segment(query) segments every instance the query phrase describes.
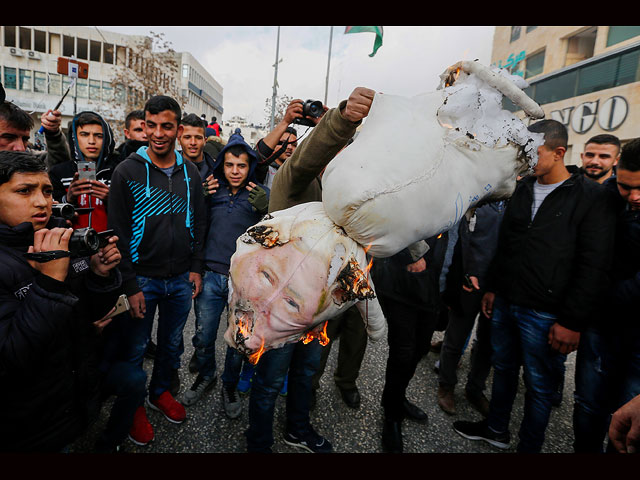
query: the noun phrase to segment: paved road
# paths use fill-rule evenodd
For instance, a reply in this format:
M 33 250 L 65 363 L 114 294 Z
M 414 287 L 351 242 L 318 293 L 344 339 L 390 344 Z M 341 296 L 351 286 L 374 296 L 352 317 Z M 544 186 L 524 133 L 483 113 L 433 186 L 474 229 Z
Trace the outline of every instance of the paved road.
M 388 349 L 385 340 L 368 346 L 358 383 L 362 396 L 362 404 L 359 410 L 349 409 L 343 402 L 331 378 L 337 359 L 337 343 L 332 350 L 318 395 L 318 405 L 311 415 L 312 423 L 316 431 L 330 440 L 336 453 L 370 453 L 381 452 L 382 411 L 380 400 L 384 382 L 384 373 Z M 170 424 L 159 412 L 148 410 L 149 418 L 155 430 L 155 440 L 147 446 L 139 447 L 127 440 L 124 445 L 127 451 L 143 453 L 242 453 L 246 451 L 244 432 L 248 425 L 248 397 L 244 397 L 243 415 L 232 421 L 225 416 L 222 409 L 220 383 L 197 404 L 187 408 L 187 420 L 181 425 Z M 405 453 L 481 453 L 504 452 L 481 442 L 475 442 L 462 438 L 452 430 L 452 422 L 458 419 L 480 420 L 481 416 L 466 403 L 462 387 L 456 390 L 458 415 L 448 416 L 437 406 L 437 375 L 432 371 L 438 355 L 430 353 L 421 360 L 406 396 L 428 413 L 430 422 L 426 425 L 405 420 L 403 426 Z M 571 453 L 573 437 L 571 423 L 575 353 L 568 357 L 563 403 L 552 411 L 543 453 Z M 195 375 L 188 372 L 187 365 L 193 351 L 191 343 L 195 320 L 192 312 L 185 328 L 185 351 L 181 370 L 181 393 L 193 383 Z M 293 453 L 298 451 L 282 442 L 286 399 L 280 397 L 277 402 L 274 424 L 274 452 Z M 86 452 L 95 440 L 97 433 L 106 421 L 110 406 L 109 401 L 102 410 L 100 419 L 72 448 L 72 452 Z M 511 422 L 512 444 L 515 449 L 518 428 L 521 421 L 524 387 L 521 382 Z M 221 374 L 225 346 L 222 338 L 226 324 L 223 316 L 217 342 L 218 374 Z M 459 379 L 466 379 L 469 363 L 469 353 L 465 352 L 459 371 Z M 151 361 L 145 359 L 145 369 L 150 373 Z M 442 338 L 442 332 L 435 332 L 434 341 Z

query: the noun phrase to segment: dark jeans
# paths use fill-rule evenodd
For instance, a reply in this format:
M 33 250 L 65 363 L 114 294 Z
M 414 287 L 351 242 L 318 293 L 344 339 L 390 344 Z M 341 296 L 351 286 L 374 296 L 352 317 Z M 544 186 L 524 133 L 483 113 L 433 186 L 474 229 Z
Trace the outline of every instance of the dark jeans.
M 496 295 L 491 322 L 491 342 L 493 349 L 492 361 L 494 373 L 488 425 L 496 432 L 504 432 L 508 430 L 511 412 L 518 386 L 520 365 L 523 366 L 526 390 L 524 406 L 524 414 L 519 433 L 518 451 L 524 453 L 539 453 L 544 442 L 545 432 L 552 407 L 552 401 L 558 385 L 558 372 L 562 370 L 566 356 L 552 349 L 548 343 L 548 334 L 551 327 L 556 321 L 556 315 L 507 303 L 500 297 Z
M 131 318 L 131 327 L 129 351 L 129 361 L 141 367 L 145 351 L 151 335 L 156 308 L 158 310 L 157 347 L 149 389 L 149 395 L 153 400 L 169 389 L 173 371 L 180 367 L 180 358 L 184 350 L 183 339 L 183 331 L 192 303 L 192 287 L 189 281 L 189 272 L 165 279 L 137 276 L 138 285 L 145 297 L 146 311 L 144 318 L 140 319 Z
M 400 421 L 404 418 L 404 410 L 403 405 L 408 384 L 413 377 L 418 363 L 423 356 L 429 351 L 431 341 L 437 318 L 436 314 L 410 306 L 394 299 L 379 294 L 378 298 L 382 309 L 388 323 L 388 337 L 389 353 L 385 375 L 385 383 L 382 395 L 382 402 L 385 418 L 389 420 Z
M 356 388 L 356 381 L 358 377 L 366 349 L 368 339 L 365 324 L 357 307 L 352 306 L 340 316 L 328 321 L 326 333 L 330 340 L 329 344 L 323 348 L 319 368 L 313 378 L 313 389 L 317 390 L 320 385 L 320 380 L 324 372 L 333 343 L 339 340 L 339 348 L 337 365 L 334 375 L 334 380 L 337 386 L 347 390 Z
M 490 320 L 480 312 L 480 303 L 483 293 L 479 291 L 467 292 L 461 289 L 460 300 L 461 311 L 449 309 L 449 319 L 444 338 L 440 355 L 439 374 L 439 381 L 442 386 L 453 388 L 457 383 L 457 366 L 463 353 L 466 342 L 473 329 L 477 317 L 476 339 L 473 345 L 471 353 L 471 367 L 467 378 L 466 389 L 469 393 L 477 395 L 483 393 L 491 367 Z
M 225 386 L 236 388 L 237 386 L 244 363 L 248 361 L 247 357 L 234 348 L 227 346 L 226 350 L 224 370 L 221 376 L 222 381 Z M 247 363 L 247 367 L 251 365 Z
M 612 413 L 625 403 L 640 394 L 640 327 L 605 331 L 591 328 L 582 333 L 576 361 L 575 381 L 576 385 L 573 419 L 574 437 L 574 449 L 576 453 L 602 453 Z
M 125 439 L 131 428 L 136 410 L 143 403 L 146 393 L 146 374 L 143 369 L 128 362 L 117 362 L 112 365 L 106 373 L 102 381 L 102 393 L 104 398 L 114 395 L 116 396 L 105 430 L 100 435 L 96 445 L 101 450 L 111 450 L 122 443 Z
M 215 355 L 217 335 L 221 315 L 227 303 L 228 293 L 228 276 L 211 271 L 206 271 L 202 277 L 203 283 L 202 292 L 194 299 L 194 309 L 196 321 L 196 327 L 192 342 L 198 367 L 199 374 L 207 378 L 213 378 L 216 374 L 216 362 Z
M 248 452 L 270 452 L 274 442 L 273 433 L 273 424 L 275 403 L 288 371 L 288 393 L 286 399 L 286 431 L 296 436 L 302 436 L 311 428 L 309 418 L 312 378 L 316 371 L 319 363 L 322 347 L 316 339 L 307 344 L 300 342 L 287 344 L 282 347 L 266 351 L 257 363 L 249 403 L 249 427 L 245 433 Z

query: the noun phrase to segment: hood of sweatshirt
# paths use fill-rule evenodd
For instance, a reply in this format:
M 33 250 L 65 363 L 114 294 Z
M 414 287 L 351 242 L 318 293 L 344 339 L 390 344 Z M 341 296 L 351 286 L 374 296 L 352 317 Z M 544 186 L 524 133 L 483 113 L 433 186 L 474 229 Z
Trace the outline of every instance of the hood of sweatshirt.
M 236 129 L 235 133 L 230 137 L 227 143 L 218 154 L 213 165 L 214 175 L 216 179 L 218 179 L 221 184 L 226 184 L 228 183 L 224 174 L 224 155 L 231 147 L 238 146 L 242 147 L 249 157 L 249 173 L 245 185 L 249 182 L 259 183 L 255 174 L 255 170 L 258 162 L 258 158 L 256 152 L 250 145 L 246 143 L 242 135 L 240 134 L 239 129 Z
M 77 135 L 77 118 L 84 113 L 91 113 L 95 115 L 99 118 L 102 125 L 103 135 L 103 142 L 101 152 L 96 164 L 96 171 L 100 171 L 104 161 L 115 151 L 115 139 L 111 127 L 100 115 L 95 112 L 81 112 L 73 118 L 68 136 L 68 141 L 72 159 L 76 162 L 85 160 L 83 155 L 78 146 Z

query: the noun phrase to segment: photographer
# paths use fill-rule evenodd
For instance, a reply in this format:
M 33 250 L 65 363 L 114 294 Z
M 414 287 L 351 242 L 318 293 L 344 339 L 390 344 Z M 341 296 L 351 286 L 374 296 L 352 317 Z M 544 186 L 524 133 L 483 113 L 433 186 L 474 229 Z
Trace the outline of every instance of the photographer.
M 300 124 L 309 127 L 315 126 L 319 122 L 321 117 L 329 108 L 318 102 L 309 101 L 305 102 L 299 99 L 294 99 L 289 104 L 282 119 L 268 135 L 259 141 L 256 146 L 256 152 L 258 153 L 259 163 L 256 169 L 256 174 L 258 181 L 271 188 L 275 174 L 283 163 L 292 156 L 297 146 L 297 132 L 290 124 Z
M 43 160 L 30 153 L 2 151 L 0 155 L 0 262 L 4 267 L 0 282 L 0 390 L 4 393 L 0 398 L 0 452 L 19 451 L 59 452 L 83 432 L 99 407 L 101 379 L 98 369 L 98 347 L 101 331 L 110 321 L 105 318 L 116 303 L 121 282 L 117 267 L 121 255 L 116 245 L 117 237 L 111 237 L 105 246 L 92 255 L 83 257 L 73 255 L 77 241 L 71 229 L 58 227 L 65 223 L 51 216 L 53 188 Z M 112 418 L 103 435 L 106 439 L 117 433 L 116 418 Z M 130 424 L 124 430 L 125 437 Z

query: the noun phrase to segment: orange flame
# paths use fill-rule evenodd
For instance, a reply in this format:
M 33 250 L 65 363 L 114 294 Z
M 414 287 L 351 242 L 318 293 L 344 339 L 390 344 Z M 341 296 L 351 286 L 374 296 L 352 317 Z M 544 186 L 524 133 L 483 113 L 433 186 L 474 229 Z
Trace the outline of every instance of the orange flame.
M 319 342 L 322 346 L 326 346 L 330 340 L 326 334 L 327 322 L 325 322 L 323 327 L 321 331 L 312 331 L 308 332 L 305 336 L 300 339 L 305 345 L 317 338 Z
M 256 365 L 264 352 L 264 339 L 263 337 L 260 348 L 255 352 L 254 353 L 249 355 L 248 358 L 249 362 L 253 365 Z

